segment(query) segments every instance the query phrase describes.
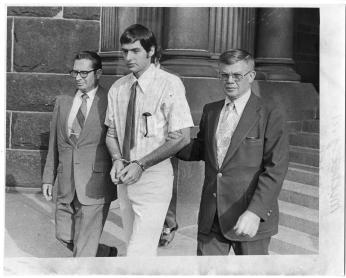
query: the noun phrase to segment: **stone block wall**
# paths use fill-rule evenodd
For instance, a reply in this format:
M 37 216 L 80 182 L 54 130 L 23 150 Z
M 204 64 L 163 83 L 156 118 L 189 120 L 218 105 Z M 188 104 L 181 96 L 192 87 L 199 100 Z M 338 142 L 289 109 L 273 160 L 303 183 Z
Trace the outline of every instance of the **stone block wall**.
M 42 170 L 44 165 L 47 151 L 49 135 L 49 124 L 56 96 L 64 93 L 73 94 L 73 82 L 67 73 L 72 67 L 74 55 L 81 50 L 88 50 L 99 51 L 100 39 L 100 23 L 101 7 L 8 7 L 7 12 L 7 68 L 6 155 L 6 186 L 31 187 L 40 187 Z

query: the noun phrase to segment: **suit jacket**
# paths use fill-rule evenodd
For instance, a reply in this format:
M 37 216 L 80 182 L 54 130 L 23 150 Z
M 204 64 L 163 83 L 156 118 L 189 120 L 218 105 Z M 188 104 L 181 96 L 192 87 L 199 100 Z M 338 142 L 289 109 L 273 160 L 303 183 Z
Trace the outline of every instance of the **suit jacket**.
M 68 203 L 72 202 L 75 191 L 81 204 L 86 205 L 92 205 L 108 203 L 115 199 L 116 188 L 111 181 L 109 173 L 112 165 L 110 156 L 105 143 L 106 129 L 104 123 L 108 101 L 107 96 L 107 91 L 99 86 L 95 96 L 83 128 L 76 144 L 71 141 L 68 135 L 68 127 L 67 123 L 73 100 L 73 96 L 65 95 L 57 97 L 50 128 L 50 136 L 48 153 L 43 175 L 42 182 L 53 184 L 56 178 L 57 190 L 57 199 L 61 202 Z
M 235 130 L 229 147 L 222 165 L 218 167 L 215 135 L 221 110 L 224 104 L 224 100 L 208 104 L 204 108 L 200 123 L 200 129 L 196 139 L 192 140 L 190 144 L 179 152 L 177 156 L 184 160 L 205 160 L 205 178 L 202 193 L 198 221 L 198 232 L 203 233 L 209 233 L 217 210 L 220 227 L 224 236 L 230 240 L 243 241 L 256 240 L 272 236 L 277 233 L 279 212 L 277 199 L 288 167 L 288 143 L 285 118 L 280 108 L 272 104 L 266 103 L 252 93 L 244 109 L 243 113 Z M 236 235 L 233 229 L 239 217 L 246 210 L 250 210 L 261 218 L 258 232 L 253 238 Z

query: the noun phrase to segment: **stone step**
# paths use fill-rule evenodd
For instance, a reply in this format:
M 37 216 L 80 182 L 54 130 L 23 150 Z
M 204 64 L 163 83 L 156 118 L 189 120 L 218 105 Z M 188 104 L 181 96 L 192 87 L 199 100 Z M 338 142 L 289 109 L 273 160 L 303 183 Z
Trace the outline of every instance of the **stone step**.
M 279 224 L 286 227 L 296 230 L 318 237 L 319 233 L 319 224 L 318 226 L 319 218 L 319 214 L 318 210 L 313 209 L 309 208 L 299 205 L 280 200 L 279 201 L 279 209 L 280 213 L 279 220 Z
M 318 167 L 319 165 L 319 150 L 305 147 L 295 146 L 290 146 L 289 149 L 289 161 L 292 162 L 311 166 Z
M 279 225 L 279 230 L 277 235 L 273 236 L 270 243 L 269 248 L 270 253 L 285 255 L 292 254 L 318 254 L 318 249 L 319 245 L 318 238 L 309 234 L 302 232 L 283 226 Z
M 295 133 L 289 134 L 289 144 L 295 146 L 310 147 L 308 148 L 318 149 L 319 147 L 319 134 L 317 133 L 297 132 L 299 133 Z
M 302 131 L 314 133 L 319 133 L 320 128 L 319 127 L 319 120 L 304 120 L 302 123 Z
M 306 184 L 316 186 L 320 185 L 319 184 L 319 168 L 315 167 L 291 162 L 289 165 L 288 171 L 285 178 L 287 180 Z
M 308 185 L 291 181 L 285 180 L 281 191 L 279 197 L 280 200 L 291 203 L 318 210 L 319 206 L 319 188 L 315 186 Z
M 302 129 L 302 121 L 287 121 L 287 127 L 289 132 L 300 132 Z

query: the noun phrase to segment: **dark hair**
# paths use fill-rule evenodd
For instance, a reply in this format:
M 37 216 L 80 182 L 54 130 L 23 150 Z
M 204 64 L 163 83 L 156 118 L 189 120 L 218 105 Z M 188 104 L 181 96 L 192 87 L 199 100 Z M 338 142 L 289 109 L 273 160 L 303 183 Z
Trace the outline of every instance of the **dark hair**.
M 240 49 L 230 49 L 232 50 L 228 50 L 222 53 L 219 58 L 219 62 L 224 64 L 231 65 L 236 63 L 240 61 L 242 61 L 246 62 L 251 69 L 254 69 L 255 63 L 253 56 L 248 52 L 244 50 Z
M 134 24 L 125 29 L 125 30 L 121 36 L 120 39 L 120 43 L 122 44 L 126 44 L 133 43 L 136 41 L 140 41 L 141 46 L 145 49 L 146 53 L 150 51 L 152 46 L 155 49 L 153 57 L 155 57 L 159 58 L 159 54 L 157 42 L 154 33 L 146 27 L 142 25 L 138 24 Z
M 81 51 L 75 56 L 75 60 L 87 59 L 91 61 L 93 69 L 102 69 L 102 62 L 101 58 L 96 52 L 90 51 Z

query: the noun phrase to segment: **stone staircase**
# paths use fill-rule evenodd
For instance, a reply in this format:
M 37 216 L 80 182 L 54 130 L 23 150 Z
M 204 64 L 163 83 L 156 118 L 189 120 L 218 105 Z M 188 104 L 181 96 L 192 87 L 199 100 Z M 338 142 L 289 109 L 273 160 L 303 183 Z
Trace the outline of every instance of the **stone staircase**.
M 272 238 L 270 246 L 270 254 L 318 254 L 319 228 L 319 128 L 319 120 L 305 120 L 301 122 L 289 122 L 290 133 L 289 137 L 290 149 L 290 162 L 288 172 L 279 197 L 280 218 L 279 233 Z

